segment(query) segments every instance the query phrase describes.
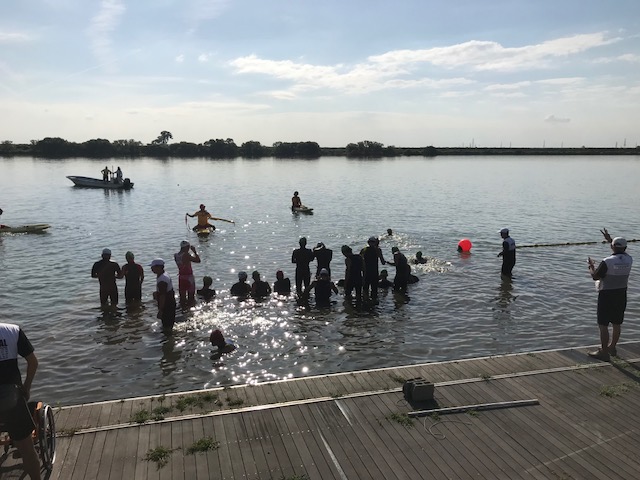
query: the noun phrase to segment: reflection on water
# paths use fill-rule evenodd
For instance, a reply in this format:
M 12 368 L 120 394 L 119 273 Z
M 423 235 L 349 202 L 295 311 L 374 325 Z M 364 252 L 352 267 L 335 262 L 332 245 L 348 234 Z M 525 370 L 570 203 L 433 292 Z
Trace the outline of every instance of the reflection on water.
M 584 267 L 584 258 L 609 254 L 601 244 L 519 250 L 513 282 L 500 280 L 499 229 L 507 224 L 520 244 L 555 243 L 599 240 L 602 226 L 633 239 L 640 237 L 640 215 L 611 208 L 610 202 L 579 186 L 612 181 L 630 206 L 640 205 L 640 191 L 635 184 L 640 175 L 640 162 L 627 158 L 489 158 L 404 159 L 354 162 L 346 159 L 233 161 L 136 159 L 118 161 L 136 188 L 122 192 L 72 188 L 65 175 L 89 175 L 105 166 L 88 160 L 0 160 L 3 224 L 50 223 L 53 227 L 44 235 L 0 235 L 0 320 L 20 323 L 34 344 L 40 363 L 34 390 L 50 403 L 70 403 L 195 389 L 233 383 L 249 383 L 341 371 L 494 354 L 598 343 L 595 322 L 596 291 Z M 259 270 L 272 285 L 277 269 L 293 279 L 292 251 L 304 235 L 312 246 L 321 241 L 336 253 L 344 243 L 359 252 L 371 235 L 378 235 L 385 259 L 391 259 L 391 247 L 398 246 L 411 262 L 421 250 L 428 262 L 411 266 L 419 281 L 409 286 L 407 296 L 380 289 L 377 304 L 357 303 L 335 295 L 329 309 L 298 305 L 293 296 L 241 302 L 228 294 L 239 270 Z M 167 259 L 167 271 L 177 286 L 177 268 L 170 260 L 184 238 L 195 245 L 203 262 L 193 266 L 198 286 L 205 274 L 211 276 L 218 296 L 182 315 L 171 336 L 163 334 L 152 295 L 154 284 L 148 265 L 155 256 Z M 124 263 L 124 253 L 131 249 L 146 272 L 142 304 L 101 311 L 98 304 L 98 284 L 88 273 L 104 247 L 112 248 L 114 260 Z M 236 224 L 218 223 L 218 229 L 207 237 L 196 237 L 183 217 L 202 202 L 214 216 L 235 220 Z M 209 333 L 217 327 L 239 347 L 232 354 L 217 356 L 209 343 Z M 296 189 L 314 210 L 314 215 L 291 215 L 289 194 Z M 640 323 L 630 321 L 621 339 L 640 339 Z M 471 254 L 457 253 L 459 239 L 470 238 L 474 246 Z M 337 256 L 332 263 L 334 281 L 344 276 L 344 264 Z M 639 316 L 640 303 L 629 301 L 628 318 Z M 632 277 L 629 294 L 631 300 L 640 293 L 640 285 Z M 509 198 L 513 207 L 496 217 L 504 198 Z M 624 169 L 624 179 L 613 175 Z M 410 175 L 419 168 L 425 175 Z M 391 281 L 396 269 L 388 268 Z

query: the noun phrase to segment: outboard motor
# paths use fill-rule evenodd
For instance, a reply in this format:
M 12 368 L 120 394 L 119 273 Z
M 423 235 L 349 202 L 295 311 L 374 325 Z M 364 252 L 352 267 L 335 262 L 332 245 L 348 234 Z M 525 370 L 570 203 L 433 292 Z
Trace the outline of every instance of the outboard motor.
M 131 188 L 131 182 L 129 178 L 125 178 L 123 182 L 123 186 L 126 190 L 127 189 Z

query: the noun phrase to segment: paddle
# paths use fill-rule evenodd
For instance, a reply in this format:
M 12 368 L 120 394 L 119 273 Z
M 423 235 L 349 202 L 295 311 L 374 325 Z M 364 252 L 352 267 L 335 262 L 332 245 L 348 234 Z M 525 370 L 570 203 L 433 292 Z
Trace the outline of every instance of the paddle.
M 211 217 L 212 220 L 228 222 L 229 223 L 235 224 L 235 221 L 221 218 Z

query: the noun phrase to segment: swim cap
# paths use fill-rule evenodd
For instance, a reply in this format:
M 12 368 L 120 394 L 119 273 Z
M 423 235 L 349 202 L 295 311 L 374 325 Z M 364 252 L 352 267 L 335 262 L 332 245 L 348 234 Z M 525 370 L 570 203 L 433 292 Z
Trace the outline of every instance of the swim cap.
M 203 278 L 203 282 L 205 285 L 209 285 L 212 284 L 212 277 L 208 276 L 204 276 Z
M 134 258 L 134 254 L 130 251 L 127 251 L 125 255 L 126 260 L 127 259 L 131 258 L 132 259 Z
M 344 254 L 348 254 L 352 252 L 352 249 L 347 245 L 343 245 L 341 248 L 342 253 Z
M 238 278 L 242 280 L 247 278 L 247 273 L 243 271 L 242 271 L 238 273 Z
M 319 275 L 329 275 L 329 273 L 327 269 L 326 268 L 322 268 L 319 273 Z
M 416 252 L 416 256 L 419 257 L 421 257 L 423 255 L 421 251 L 417 251 L 419 252 Z
M 386 269 L 384 269 L 380 271 L 380 275 L 383 276 L 388 276 L 388 273 Z
M 276 275 L 277 279 L 281 279 L 284 278 L 284 274 L 282 270 L 278 270 L 276 273 Z
M 391 249 L 393 253 L 398 252 L 399 252 L 399 248 L 395 246 Z
M 184 240 L 180 242 L 180 248 L 182 248 L 190 246 L 190 243 L 188 241 Z
M 378 239 L 374 236 L 371 236 L 370 238 L 369 236 L 368 243 L 373 243 L 371 242 L 375 243 L 377 240 Z
M 202 209 L 206 208 L 205 207 L 205 205 L 204 204 L 200 204 L 199 208 Z
M 102 255 L 111 255 L 111 250 L 107 248 L 104 248 L 102 251 Z
M 259 271 L 253 271 L 252 274 L 252 278 L 257 279 L 261 278 L 260 277 L 260 275 Z

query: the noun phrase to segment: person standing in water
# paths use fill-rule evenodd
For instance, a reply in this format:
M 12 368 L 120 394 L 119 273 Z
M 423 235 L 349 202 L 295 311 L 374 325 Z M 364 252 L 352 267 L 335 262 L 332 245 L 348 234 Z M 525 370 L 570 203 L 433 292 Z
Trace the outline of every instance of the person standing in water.
M 99 289 L 100 302 L 102 306 L 107 306 L 110 299 L 112 307 L 118 305 L 118 292 L 116 279 L 122 278 L 122 272 L 120 266 L 116 262 L 111 260 L 111 250 L 107 248 L 102 250 L 102 259 L 94 263 L 91 272 L 91 277 L 99 279 L 100 291 Z
M 331 273 L 330 264 L 332 257 L 333 251 L 325 247 L 324 243 L 320 242 L 316 246 L 313 250 L 314 256 L 317 262 L 317 266 L 316 277 L 320 276 L 320 272 L 323 268 L 327 270 L 330 277 Z
M 303 292 L 302 285 L 304 284 L 305 289 L 310 285 L 310 269 L 309 264 L 314 258 L 314 254 L 312 250 L 306 247 L 307 243 L 306 237 L 300 237 L 299 242 L 300 248 L 294 250 L 292 254 L 292 263 L 296 264 L 295 278 L 296 286 L 296 293 L 301 296 Z
M 289 295 L 291 292 L 291 284 L 290 279 L 285 277 L 282 270 L 278 270 L 276 273 L 276 280 L 273 285 L 273 290 L 276 294 L 281 295 Z
M 156 274 L 156 290 L 153 295 L 154 299 L 157 301 L 158 309 L 157 318 L 161 320 L 163 329 L 170 332 L 173 328 L 175 322 L 176 308 L 175 294 L 173 285 L 170 277 L 165 272 L 165 263 L 163 259 L 158 258 L 153 260 L 150 265 L 152 272 Z
M 512 271 L 516 262 L 516 245 L 514 240 L 509 235 L 509 228 L 502 228 L 499 232 L 503 240 L 502 247 L 502 251 L 498 255 L 498 257 L 503 257 L 503 261 L 502 265 L 501 274 L 509 278 L 512 278 Z
M 387 264 L 379 247 L 379 241 L 377 237 L 373 236 L 368 239 L 368 245 L 361 250 L 360 254 L 363 258 L 364 278 L 364 294 L 365 298 L 369 298 L 374 301 L 377 299 L 378 293 L 378 287 L 379 269 L 378 260 L 384 265 Z
M 179 289 L 180 303 L 183 311 L 190 307 L 195 306 L 195 294 L 196 288 L 195 279 L 192 268 L 192 263 L 200 263 L 201 260 L 194 246 L 191 246 L 188 241 L 184 240 L 180 242 L 180 251 L 175 254 L 174 258 L 178 268 Z
M 407 290 L 407 286 L 410 280 L 410 276 L 411 268 L 405 255 L 401 253 L 398 247 L 394 246 L 392 249 L 393 258 L 393 262 L 387 262 L 388 264 L 396 267 L 396 274 L 394 280 L 394 291 L 401 293 L 406 294 Z
M 142 266 L 136 263 L 134 255 L 130 250 L 124 255 L 127 262 L 122 268 L 122 273 L 125 279 L 125 300 L 127 304 L 141 301 L 142 294 L 141 293 L 141 288 L 144 278 L 144 272 Z

